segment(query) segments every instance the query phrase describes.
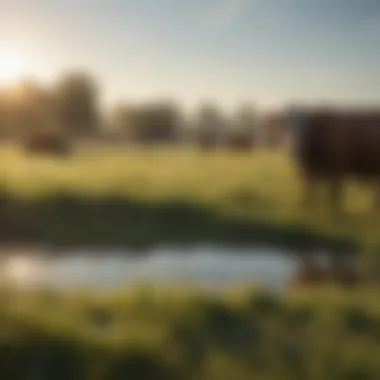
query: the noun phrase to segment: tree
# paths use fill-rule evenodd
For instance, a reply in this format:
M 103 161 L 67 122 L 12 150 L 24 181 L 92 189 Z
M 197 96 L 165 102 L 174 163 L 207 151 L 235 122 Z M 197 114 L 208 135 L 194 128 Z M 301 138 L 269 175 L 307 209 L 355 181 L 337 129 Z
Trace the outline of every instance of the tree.
M 77 133 L 84 133 L 91 132 L 97 129 L 99 125 L 99 121 L 98 87 L 94 78 L 87 73 L 78 71 L 64 74 L 55 86 L 55 107 L 58 119 L 62 125 L 67 131 Z
M 19 137 L 25 137 L 26 134 L 31 134 L 54 126 L 52 101 L 51 92 L 40 83 L 32 78 L 26 78 L 11 86 L 3 87 L 0 90 L 0 125 L 1 135 L 6 138 Z
M 253 134 L 257 128 L 257 122 L 256 109 L 251 105 L 247 103 L 242 103 L 244 104 L 239 105 L 233 114 L 231 123 L 233 128 L 237 131 L 241 133 L 241 132 L 249 134 Z
M 220 109 L 215 105 L 211 103 L 206 103 L 201 105 L 196 113 L 195 120 L 196 127 L 199 129 L 206 129 L 218 131 L 222 129 L 226 126 L 226 120 Z
M 7 96 L 6 91 L 2 88 L 0 88 L 0 135 L 2 138 L 7 137 L 9 137 L 11 129 L 10 120 L 10 111 L 9 100 Z
M 182 124 L 182 116 L 178 106 L 171 102 L 162 101 L 142 104 L 131 110 L 131 112 L 124 109 L 121 114 L 125 124 L 129 129 L 129 134 L 132 139 L 136 141 L 151 142 L 160 142 L 177 140 Z
M 227 125 L 225 116 L 220 110 L 217 106 L 211 103 L 205 103 L 200 106 L 196 112 L 194 120 L 194 127 L 200 141 L 204 145 L 214 145 L 221 138 L 225 131 Z
M 122 103 L 113 107 L 109 116 L 109 125 L 111 130 L 119 132 L 130 132 L 132 127 L 133 117 L 133 108 L 131 105 Z

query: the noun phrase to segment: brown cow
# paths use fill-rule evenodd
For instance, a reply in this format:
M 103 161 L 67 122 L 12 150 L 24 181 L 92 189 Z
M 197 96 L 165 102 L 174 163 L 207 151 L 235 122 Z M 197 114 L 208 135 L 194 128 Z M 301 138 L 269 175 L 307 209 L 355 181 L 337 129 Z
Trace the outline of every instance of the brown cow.
M 254 137 L 247 133 L 241 132 L 230 132 L 225 138 L 224 142 L 224 146 L 230 151 L 243 152 L 251 151 L 253 149 L 254 145 Z
M 27 139 L 24 143 L 24 148 L 28 153 L 32 154 L 45 155 L 62 156 L 66 156 L 70 154 L 71 150 L 71 145 L 69 140 L 61 135 L 56 133 L 49 133 L 46 132 L 42 133 L 38 133 L 34 134 Z
M 321 178 L 330 182 L 332 210 L 339 211 L 344 179 L 349 176 L 355 177 L 363 181 L 371 182 L 376 185 L 375 203 L 378 208 L 380 204 L 379 188 L 380 184 L 380 110 L 337 110 L 325 108 L 291 113 L 289 120 L 293 131 L 295 154 L 306 183 L 305 201 L 309 206 L 314 199 L 315 182 Z

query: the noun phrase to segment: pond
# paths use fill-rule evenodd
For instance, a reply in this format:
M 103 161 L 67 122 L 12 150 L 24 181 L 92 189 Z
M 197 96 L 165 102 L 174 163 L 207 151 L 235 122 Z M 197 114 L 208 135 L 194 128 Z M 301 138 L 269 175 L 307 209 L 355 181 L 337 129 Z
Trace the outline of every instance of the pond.
M 215 287 L 219 288 L 230 285 L 239 284 L 256 284 L 269 287 L 281 288 L 295 269 L 296 259 L 292 256 L 292 252 L 273 248 L 264 247 L 248 248 L 247 249 L 211 247 L 204 246 L 191 248 L 157 248 L 143 254 L 139 254 L 111 249 L 102 252 L 89 250 L 72 251 L 57 255 L 37 250 L 14 251 L 3 258 L 1 278 L 7 283 L 27 287 L 38 286 L 57 287 L 62 289 L 75 287 L 98 288 L 128 284 L 153 282 L 158 283 L 176 283 Z

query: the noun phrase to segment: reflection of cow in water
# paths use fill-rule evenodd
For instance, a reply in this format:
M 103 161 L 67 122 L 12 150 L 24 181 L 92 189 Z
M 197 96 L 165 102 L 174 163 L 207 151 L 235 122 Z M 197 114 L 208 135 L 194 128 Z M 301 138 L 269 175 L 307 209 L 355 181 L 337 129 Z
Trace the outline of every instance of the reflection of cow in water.
M 290 286 L 312 286 L 330 283 L 339 284 L 345 286 L 355 285 L 358 281 L 357 273 L 355 267 L 354 256 L 350 257 L 336 253 L 328 256 L 321 257 L 317 255 L 312 255 L 306 254 L 299 259 L 296 271 L 290 280 Z
M 293 132 L 295 147 L 295 154 L 307 185 L 305 201 L 309 204 L 314 198 L 315 180 L 324 179 L 330 183 L 331 205 L 337 212 L 340 208 L 340 203 L 343 181 L 348 175 L 359 179 L 372 182 L 377 188 L 375 201 L 377 206 L 380 206 L 380 201 L 378 188 L 380 184 L 380 110 L 371 111 L 359 110 L 350 110 L 346 111 L 326 109 L 321 109 L 304 112 L 296 112 L 290 115 L 289 121 Z

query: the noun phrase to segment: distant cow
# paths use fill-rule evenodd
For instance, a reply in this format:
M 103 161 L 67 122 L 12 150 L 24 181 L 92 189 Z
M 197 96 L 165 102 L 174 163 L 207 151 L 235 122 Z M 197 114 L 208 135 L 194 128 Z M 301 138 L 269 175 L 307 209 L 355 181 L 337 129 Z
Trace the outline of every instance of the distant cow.
M 315 181 L 321 179 L 327 180 L 331 187 L 331 206 L 336 211 L 340 210 L 340 201 L 342 193 L 343 181 L 346 177 L 351 176 L 363 181 L 369 181 L 376 185 L 375 203 L 376 207 L 380 206 L 379 188 L 380 184 L 380 110 L 352 110 L 317 109 L 313 110 L 292 112 L 288 118 L 293 133 L 294 143 L 294 153 L 307 186 L 305 200 L 309 205 L 314 198 Z
M 245 151 L 249 151 L 253 149 L 254 145 L 254 138 L 248 134 L 243 132 L 239 133 L 240 132 L 232 132 L 225 137 L 224 143 L 223 145 L 228 149 L 232 151 L 242 152 Z
M 66 156 L 70 154 L 71 150 L 71 145 L 68 139 L 65 138 L 59 134 L 53 133 L 49 133 L 45 132 L 43 133 L 38 133 L 34 134 L 25 141 L 24 145 L 24 149 L 29 153 L 43 155 Z

